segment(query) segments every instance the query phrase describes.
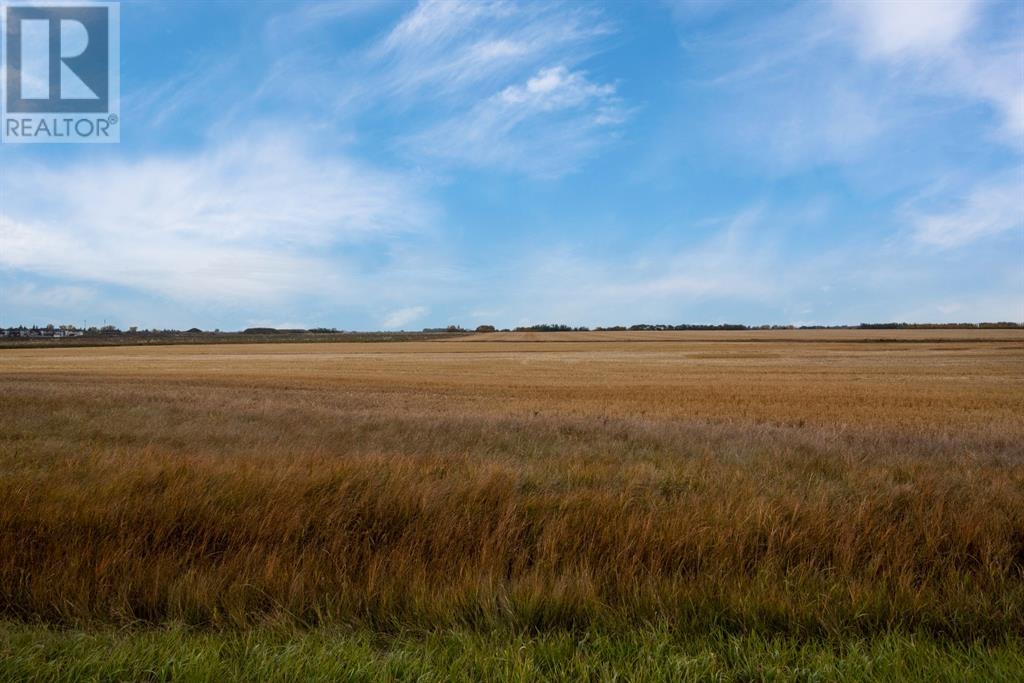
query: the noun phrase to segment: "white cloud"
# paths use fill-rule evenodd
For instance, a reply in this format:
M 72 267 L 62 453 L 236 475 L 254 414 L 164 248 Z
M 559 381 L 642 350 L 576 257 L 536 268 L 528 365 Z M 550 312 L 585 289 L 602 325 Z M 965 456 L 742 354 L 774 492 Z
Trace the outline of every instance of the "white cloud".
M 982 238 L 1024 228 L 1024 169 L 1005 177 L 982 183 L 972 189 L 962 200 L 956 208 L 942 212 L 919 213 L 913 218 L 915 239 L 922 243 L 942 248 L 958 247 Z
M 307 45 L 290 45 L 287 53 L 279 56 L 242 107 L 231 107 L 231 111 L 248 111 L 264 100 L 295 100 L 311 113 L 312 125 L 321 125 L 337 134 L 338 128 L 356 129 L 362 117 L 402 117 L 406 123 L 394 142 L 400 151 L 423 163 L 441 160 L 517 171 L 538 177 L 557 177 L 572 170 L 607 138 L 608 129 L 624 120 L 625 110 L 614 96 L 614 85 L 590 82 L 580 66 L 601 49 L 600 41 L 614 31 L 597 6 L 534 2 L 423 0 L 406 12 L 385 34 L 348 52 L 314 41 Z M 521 126 L 529 118 L 529 136 L 539 141 L 529 150 L 519 151 L 523 138 L 508 139 L 507 130 Z M 546 152 L 536 164 L 527 162 L 537 148 Z M 572 108 L 574 119 L 566 121 L 566 112 Z M 494 141 L 498 149 L 481 150 Z M 507 123 L 498 119 L 506 115 L 513 118 Z M 328 120 L 316 119 L 326 111 Z
M 946 87 L 959 94 L 987 103 L 998 115 L 1001 120 L 1003 141 L 1020 149 L 1024 147 L 1024 69 L 1024 38 L 1012 44 L 994 44 L 971 50 L 963 50 L 949 61 L 945 75 L 947 79 Z
M 231 304 L 260 302 L 269 304 L 338 280 L 324 264 L 315 259 L 275 251 L 264 246 L 224 245 L 199 237 L 140 232 L 134 238 L 125 231 L 95 225 L 69 230 L 62 225 L 75 223 L 71 216 L 58 222 L 15 223 L 8 219 L 0 219 L 0 264 L 19 270 L 72 281 L 110 284 L 158 294 L 183 302 Z
M 508 15 L 513 9 L 509 5 L 499 2 L 463 2 L 451 0 L 424 0 L 405 16 L 390 32 L 381 46 L 382 51 L 392 52 L 435 47 L 442 43 L 449 43 L 461 36 L 477 22 L 489 18 Z
M 407 13 L 392 30 L 358 59 L 362 76 L 357 84 L 343 86 L 345 109 L 373 102 L 376 108 L 404 111 L 416 106 L 420 130 L 407 132 L 400 149 L 419 158 L 520 172 L 536 177 L 555 178 L 571 171 L 607 138 L 606 132 L 626 116 L 611 84 L 592 82 L 578 66 L 597 51 L 597 41 L 613 31 L 595 7 L 540 3 L 424 1 Z
M 407 307 L 392 311 L 382 319 L 381 324 L 384 329 L 401 329 L 410 324 L 424 317 L 430 310 L 423 306 L 414 306 L 412 307 Z
M 889 176 L 885 182 L 912 186 L 915 179 L 885 168 L 894 163 L 913 164 L 913 157 L 904 151 L 927 143 L 925 130 L 939 127 L 943 118 L 966 117 L 969 106 L 976 126 L 988 126 L 990 141 L 1024 150 L 1024 82 L 1021 77 L 1024 34 L 1019 30 L 1021 15 L 993 3 L 914 0 L 840 1 L 831 3 L 802 2 L 758 19 L 723 22 L 699 31 L 692 28 L 692 14 L 678 20 L 685 68 L 698 76 L 686 84 L 714 88 L 721 103 L 708 131 L 745 158 L 774 172 L 786 174 L 816 166 L 841 165 L 863 175 Z M 991 125 L 977 114 L 987 109 L 993 113 Z M 673 158 L 684 157 L 688 150 L 678 150 Z
M 421 95 L 436 101 L 440 95 L 478 97 L 471 89 L 497 85 L 526 69 L 535 69 L 554 58 L 565 63 L 576 63 L 589 54 L 591 42 L 611 31 L 596 13 L 585 8 L 570 9 L 552 4 L 441 0 L 426 0 L 418 4 L 368 54 L 368 65 L 379 72 L 372 87 L 391 97 L 407 98 Z
M 714 116 L 683 112 L 677 118 L 694 126 L 704 126 L 718 149 L 739 154 L 738 163 L 750 164 L 774 174 L 785 174 L 811 167 L 837 164 L 850 165 L 865 159 L 875 145 L 900 118 L 891 115 L 892 99 L 885 83 L 872 82 L 863 67 L 851 68 L 852 59 L 845 43 L 839 39 L 842 28 L 834 13 L 815 3 L 799 3 L 754 19 L 740 11 L 733 20 L 695 29 L 692 23 L 720 9 L 719 4 L 673 5 L 679 28 L 682 60 L 679 68 L 688 97 L 695 93 L 715 100 Z M 693 149 L 672 149 L 672 134 L 666 134 L 665 148 L 655 156 L 692 160 Z
M 543 69 L 527 81 L 525 85 L 511 85 L 500 93 L 501 100 L 510 105 L 520 106 L 528 111 L 553 111 L 580 106 L 592 100 L 604 100 L 613 96 L 615 92 L 614 86 L 594 84 L 588 81 L 584 73 L 570 72 L 563 65 Z
M 1024 82 L 1021 75 L 1021 62 L 1024 51 L 1024 36 L 1019 31 L 1011 31 L 1009 40 L 993 40 L 975 35 L 977 26 L 981 23 L 986 5 L 974 0 L 888 0 L 875 2 L 836 2 L 834 15 L 840 26 L 852 29 L 856 48 L 863 59 L 887 64 L 905 71 L 903 82 L 922 94 L 964 97 L 985 102 L 999 114 L 1004 131 L 1004 139 L 1016 146 L 1022 146 L 1024 133 Z
M 860 46 L 866 56 L 890 58 L 898 56 L 943 54 L 958 44 L 975 23 L 980 3 L 970 0 L 842 0 L 833 4 L 837 11 L 851 20 L 858 34 Z
M 4 204 L 0 217 L 0 266 L 77 281 L 113 284 L 162 295 L 177 301 L 265 304 L 301 294 L 328 292 L 342 300 L 356 299 L 361 290 L 343 256 L 330 256 L 344 245 L 394 240 L 395 236 L 426 230 L 434 214 L 413 183 L 398 175 L 383 173 L 339 157 L 321 158 L 296 141 L 252 137 L 243 146 L 230 144 L 192 155 L 155 156 L 133 161 L 91 162 L 57 168 L 24 164 L 4 178 Z
M 540 178 L 556 178 L 569 172 L 615 134 L 616 127 L 627 115 L 615 94 L 615 86 L 591 82 L 585 73 L 556 66 L 542 69 L 523 83 L 510 85 L 470 110 L 410 139 L 407 145 L 414 151 L 448 162 L 520 172 Z

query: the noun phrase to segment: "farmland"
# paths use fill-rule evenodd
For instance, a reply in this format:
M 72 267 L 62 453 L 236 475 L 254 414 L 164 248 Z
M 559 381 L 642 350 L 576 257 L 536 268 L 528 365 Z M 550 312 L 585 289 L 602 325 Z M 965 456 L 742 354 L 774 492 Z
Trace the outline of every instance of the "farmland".
M 1024 669 L 1024 337 L 1020 330 L 495 333 L 426 341 L 0 349 L 0 634 L 0 680 L 29 671 L 134 678 L 143 670 L 169 677 L 535 678 L 607 678 L 618 672 L 646 679 L 770 676 L 935 678 L 942 671 L 980 679 L 1012 678 Z

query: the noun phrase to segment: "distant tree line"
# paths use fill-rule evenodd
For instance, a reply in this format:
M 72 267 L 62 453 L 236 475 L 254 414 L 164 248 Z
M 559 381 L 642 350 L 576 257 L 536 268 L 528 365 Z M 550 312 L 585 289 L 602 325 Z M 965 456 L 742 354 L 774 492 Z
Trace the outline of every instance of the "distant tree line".
M 638 324 L 627 326 L 590 327 L 582 326 L 572 326 L 564 324 L 542 324 L 516 327 L 513 331 L 546 332 L 596 331 L 743 331 L 766 330 L 821 329 L 1017 329 L 1024 328 L 1024 324 L 1012 322 L 1002 321 L 998 322 L 966 323 L 913 323 L 899 322 L 877 323 L 862 323 L 858 325 L 752 325 L 726 323 L 718 324 Z M 488 325 L 486 330 L 477 327 L 477 331 L 494 331 L 494 327 Z
M 950 323 L 946 324 L 920 323 L 861 323 L 858 327 L 861 329 L 1015 329 L 1024 327 L 1024 324 L 1004 321 L 997 322 L 967 323 Z
M 856 325 L 768 325 L 752 326 L 741 324 L 637 324 L 626 326 L 589 327 L 550 323 L 499 329 L 493 325 L 485 324 L 470 330 L 458 325 L 422 329 L 423 334 L 456 334 L 502 332 L 575 332 L 598 331 L 734 331 L 820 329 L 856 329 L 877 330 L 900 329 L 1023 329 L 1024 323 L 999 321 L 975 323 L 909 323 L 905 322 L 863 323 Z M 309 329 L 293 328 L 253 327 L 237 332 L 223 332 L 219 329 L 208 331 L 195 327 L 185 330 L 169 328 L 140 329 L 133 326 L 124 331 L 113 325 L 84 327 L 51 324 L 44 326 L 23 326 L 0 328 L 0 337 L 103 337 L 128 336 L 144 338 L 151 337 L 179 337 L 221 335 L 289 335 L 360 334 L 335 328 L 318 327 Z

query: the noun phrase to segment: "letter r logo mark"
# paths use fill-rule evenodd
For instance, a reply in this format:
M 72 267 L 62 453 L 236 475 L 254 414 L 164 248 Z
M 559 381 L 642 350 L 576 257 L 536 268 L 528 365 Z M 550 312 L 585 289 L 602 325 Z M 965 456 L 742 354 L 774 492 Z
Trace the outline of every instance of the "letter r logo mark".
M 7 113 L 106 113 L 109 105 L 109 35 L 108 8 L 101 6 L 50 7 L 8 6 L 7 10 L 6 47 L 7 73 Z

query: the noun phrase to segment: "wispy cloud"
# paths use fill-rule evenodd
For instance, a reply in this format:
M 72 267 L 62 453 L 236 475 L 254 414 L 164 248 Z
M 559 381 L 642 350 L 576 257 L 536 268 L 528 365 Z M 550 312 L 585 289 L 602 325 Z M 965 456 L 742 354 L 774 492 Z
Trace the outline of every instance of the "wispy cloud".
M 688 245 L 642 244 L 612 258 L 593 254 L 585 245 L 569 244 L 538 245 L 514 261 L 491 293 L 504 304 L 499 317 L 522 324 L 553 322 L 576 324 L 612 324 L 693 320 L 695 315 L 707 316 L 700 319 L 724 322 L 726 308 L 714 311 L 716 304 L 728 303 L 728 308 L 768 305 L 787 295 L 792 287 L 792 268 L 782 267 L 780 252 L 757 234 L 765 226 L 766 214 L 761 206 L 753 206 L 714 222 L 710 236 Z
M 942 111 L 971 106 L 989 108 L 993 114 L 992 138 L 1018 150 L 1024 147 L 1024 88 L 1020 77 L 1024 40 L 1019 16 L 982 32 L 994 4 L 964 0 L 899 0 L 873 1 L 844 0 L 831 3 L 797 3 L 784 10 L 746 21 L 749 14 L 733 13 L 738 20 L 710 27 L 696 36 L 687 29 L 694 13 L 683 11 L 680 28 L 688 38 L 684 46 L 695 84 L 718 92 L 724 110 L 713 128 L 725 144 L 777 174 L 790 174 L 811 167 L 878 163 L 878 152 L 891 153 L 893 142 L 916 135 Z
M 787 226 L 811 219 L 821 208 L 813 206 L 775 207 L 757 204 L 700 227 L 706 238 L 678 245 L 671 242 L 639 244 L 608 256 L 578 243 L 541 245 L 512 260 L 490 288 L 487 312 L 469 316 L 474 322 L 511 321 L 517 325 L 550 322 L 596 325 L 665 322 L 836 324 L 896 320 L 915 322 L 971 320 L 1019 320 L 1024 304 L 1020 269 L 994 265 L 982 278 L 964 266 L 978 255 L 966 256 L 961 252 L 923 250 L 913 234 L 880 241 L 849 236 L 838 242 L 801 249 L 799 256 L 783 240 Z M 680 226 L 679 234 L 695 231 L 697 226 Z
M 346 57 L 341 68 L 327 72 L 305 66 L 318 60 L 290 53 L 285 71 L 274 69 L 269 77 L 289 90 L 298 87 L 312 93 L 332 92 L 335 117 L 357 119 L 362 115 L 403 117 L 416 121 L 398 136 L 398 148 L 415 162 L 452 164 L 519 172 L 541 178 L 556 178 L 572 170 L 611 137 L 607 134 L 625 119 L 628 110 L 615 94 L 615 84 L 594 82 L 581 65 L 601 49 L 600 40 L 614 31 L 596 7 L 555 3 L 483 2 L 423 0 L 407 12 L 378 40 Z M 345 77 L 350 72 L 358 72 L 358 79 Z
M 835 2 L 833 15 L 840 24 L 848 29 L 862 58 L 887 64 L 903 71 L 901 81 L 919 93 L 956 96 L 979 100 L 989 105 L 997 112 L 1006 133 L 1004 140 L 1024 147 L 1024 84 L 1021 79 L 1021 56 L 1024 51 L 1024 34 L 1009 26 L 1006 40 L 977 36 L 975 30 L 982 21 L 986 4 L 977 0 L 888 0 L 884 2 Z
M 888 58 L 914 56 L 944 55 L 961 41 L 976 21 L 980 3 L 972 0 L 886 0 L 882 2 L 861 1 L 835 2 L 833 6 L 837 14 L 851 22 L 858 35 L 859 46 L 866 56 L 874 58 Z
M 478 322 L 811 321 L 993 317 L 1019 308 L 1022 274 L 1009 245 L 1020 245 L 1024 96 L 1019 67 L 1024 48 L 1024 11 L 1014 2 L 795 2 L 779 7 L 697 0 L 645 6 L 605 3 L 427 0 L 417 3 L 324 2 L 197 6 L 184 16 L 173 3 L 134 5 L 124 104 L 127 138 L 114 149 L 4 147 L 0 191 L 0 298 L 27 314 L 79 307 L 129 322 L 191 321 L 195 311 L 216 326 L 274 321 L 396 327 Z M 247 28 L 242 39 L 224 20 L 233 12 Z M 675 39 L 660 25 L 658 12 L 678 22 Z
M 446 162 L 522 172 L 540 178 L 556 178 L 569 172 L 614 135 L 617 125 L 622 123 L 627 113 L 617 97 L 613 85 L 592 82 L 585 73 L 558 66 L 543 69 L 523 83 L 511 85 L 476 105 L 470 110 L 410 139 L 408 145 L 410 149 Z
M 606 142 L 631 111 L 616 94 L 616 84 L 596 82 L 583 66 L 604 48 L 602 41 L 616 30 L 598 6 L 495 0 L 422 0 L 400 15 L 390 26 L 360 42 L 338 46 L 329 40 L 304 40 L 305 33 L 344 20 L 361 21 L 372 8 L 344 4 L 307 5 L 267 19 L 265 48 L 273 56 L 259 81 L 244 89 L 226 77 L 235 67 L 212 69 L 133 95 L 136 109 L 155 125 L 167 122 L 196 103 L 196 93 L 231 92 L 231 97 L 218 98 L 217 118 L 207 126 L 218 135 L 257 111 L 293 111 L 308 127 L 362 142 L 355 131 L 396 125 L 400 132 L 382 146 L 401 153 L 404 161 L 426 164 L 447 163 L 518 172 L 541 178 L 557 178 L 573 170 Z
M 961 198 L 956 206 L 945 211 L 917 212 L 913 217 L 915 239 L 924 244 L 942 248 L 959 247 L 979 239 L 1016 230 L 1024 230 L 1024 167 L 1012 173 L 980 183 Z
M 564 64 L 575 65 L 593 53 L 595 40 L 610 33 L 611 29 L 596 10 L 555 4 L 444 0 L 424 0 L 408 13 L 367 55 L 367 62 L 377 73 L 377 81 L 370 86 L 394 98 L 428 97 L 437 103 L 439 97 L 466 95 L 470 89 L 500 87 L 523 72 L 537 69 L 554 60 Z M 479 93 L 473 92 L 468 95 L 475 100 Z
M 192 66 L 183 65 L 178 74 L 157 85 L 128 91 L 122 101 L 124 112 L 128 119 L 142 123 L 152 129 L 160 128 L 192 109 L 209 104 L 212 99 L 218 103 L 238 96 L 239 84 L 232 81 L 232 75 L 238 72 L 242 61 L 237 55 L 224 57 L 213 62 L 209 58 L 199 60 Z
M 338 246 L 391 240 L 398 235 L 422 232 L 430 223 L 433 211 L 413 182 L 398 175 L 384 173 L 340 157 L 320 158 L 299 141 L 251 137 L 244 145 L 234 143 L 191 155 L 147 157 L 139 160 L 61 166 L 22 166 L 17 174 L 5 178 L 5 205 L 0 221 L 0 265 L 28 272 L 86 282 L 107 283 L 155 293 L 177 300 L 264 303 L 327 290 L 350 301 L 362 290 L 342 254 L 330 256 Z M 53 196 L 49 188 L 62 188 Z

